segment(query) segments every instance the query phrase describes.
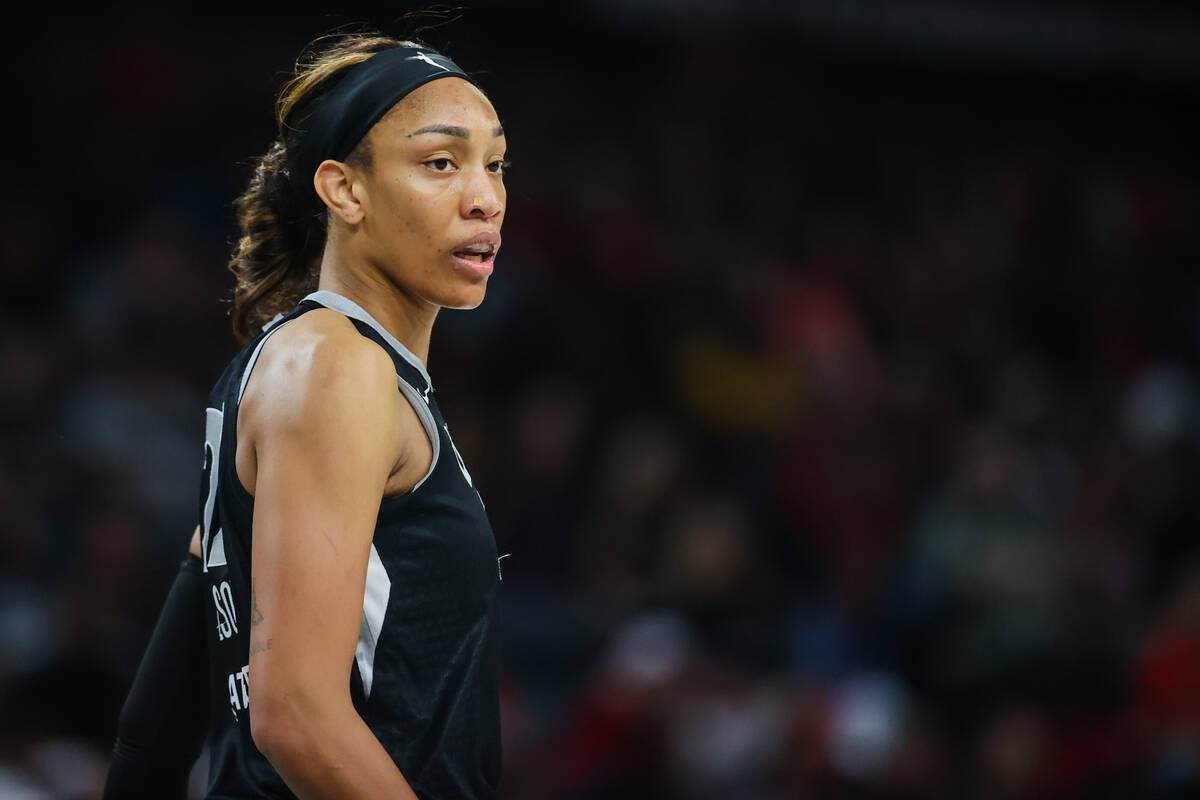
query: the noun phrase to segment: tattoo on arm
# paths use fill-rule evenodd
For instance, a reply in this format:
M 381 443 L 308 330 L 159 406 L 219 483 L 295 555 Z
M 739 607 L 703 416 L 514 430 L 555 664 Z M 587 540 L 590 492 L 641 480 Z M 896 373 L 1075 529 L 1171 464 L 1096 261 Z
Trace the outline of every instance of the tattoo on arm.
M 249 653 L 251 656 L 257 653 L 263 652 L 271 649 L 271 645 L 272 639 L 268 638 L 265 642 L 257 642 L 252 644 Z
M 251 589 L 250 623 L 252 627 L 264 621 L 264 616 L 257 606 L 255 586 L 252 578 Z

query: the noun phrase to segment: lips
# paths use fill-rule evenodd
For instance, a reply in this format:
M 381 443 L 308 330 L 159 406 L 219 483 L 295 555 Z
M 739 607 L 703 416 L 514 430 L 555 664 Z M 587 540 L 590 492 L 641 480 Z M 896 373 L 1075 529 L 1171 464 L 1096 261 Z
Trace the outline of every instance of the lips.
M 460 243 L 451 251 L 452 255 L 465 260 L 481 264 L 492 261 L 498 251 L 501 241 L 499 234 L 494 232 L 484 232 Z

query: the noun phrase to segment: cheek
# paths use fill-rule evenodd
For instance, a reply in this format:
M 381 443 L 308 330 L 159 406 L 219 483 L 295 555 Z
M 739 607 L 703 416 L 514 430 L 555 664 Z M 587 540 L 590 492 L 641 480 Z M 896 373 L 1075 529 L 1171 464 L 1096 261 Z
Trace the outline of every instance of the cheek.
M 406 228 L 434 248 L 450 247 L 454 242 L 449 241 L 450 231 L 459 212 L 461 189 L 454 180 L 432 187 L 425 187 L 413 196 L 407 210 Z
M 390 188 L 386 212 L 390 217 L 381 227 L 411 241 L 413 237 L 423 238 L 427 236 L 428 227 L 425 215 L 431 199 L 427 191 L 422 191 L 420 185 L 409 176 L 402 176 L 394 181 Z
M 430 180 L 419 171 L 401 169 L 391 174 L 388 181 L 380 185 L 383 195 L 376 207 L 379 212 L 375 229 L 380 258 L 393 261 L 399 258 L 405 269 L 421 271 L 432 266 L 437 254 L 452 247 L 450 230 L 459 211 L 459 200 L 462 188 L 456 180 Z
M 437 274 L 438 255 L 451 246 L 446 233 L 451 214 L 456 213 L 457 206 L 450 193 L 442 185 L 433 190 L 426 186 L 397 180 L 390 190 L 385 212 L 388 218 L 380 221 L 376 257 L 411 276 Z

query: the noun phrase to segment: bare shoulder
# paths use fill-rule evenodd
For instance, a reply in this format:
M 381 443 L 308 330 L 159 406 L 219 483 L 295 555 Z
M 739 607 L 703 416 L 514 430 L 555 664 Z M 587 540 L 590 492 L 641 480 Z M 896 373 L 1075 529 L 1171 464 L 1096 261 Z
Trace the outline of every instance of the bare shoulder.
M 319 430 L 331 422 L 339 426 L 361 423 L 381 424 L 394 415 L 396 400 L 395 368 L 389 355 L 373 341 L 361 335 L 347 318 L 333 310 L 315 309 L 286 324 L 264 344 L 247 384 L 239 412 L 239 424 L 259 433 L 292 429 Z

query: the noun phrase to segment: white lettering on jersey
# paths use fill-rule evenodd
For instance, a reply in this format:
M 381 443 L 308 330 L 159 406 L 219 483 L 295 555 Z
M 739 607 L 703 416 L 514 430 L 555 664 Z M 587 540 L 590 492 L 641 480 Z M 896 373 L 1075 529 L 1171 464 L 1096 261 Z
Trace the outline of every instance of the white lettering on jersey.
M 249 665 L 247 664 L 238 671 L 227 676 L 227 684 L 231 709 L 236 720 L 239 711 L 248 708 L 249 698 Z
M 213 535 L 213 519 L 220 472 L 219 468 L 223 427 L 223 409 L 207 408 L 206 415 L 205 462 L 204 467 L 208 483 L 206 500 L 203 511 L 202 526 L 202 560 L 204 572 L 208 570 L 210 540 Z
M 229 674 L 227 677 L 228 690 L 232 713 L 236 719 L 238 715 L 237 713 L 241 706 L 239 700 L 235 679 L 235 674 Z
M 223 641 L 238 632 L 234 602 L 230 585 L 227 581 L 222 581 L 219 586 L 213 586 L 211 590 L 216 609 L 217 621 L 217 629 L 219 641 Z

